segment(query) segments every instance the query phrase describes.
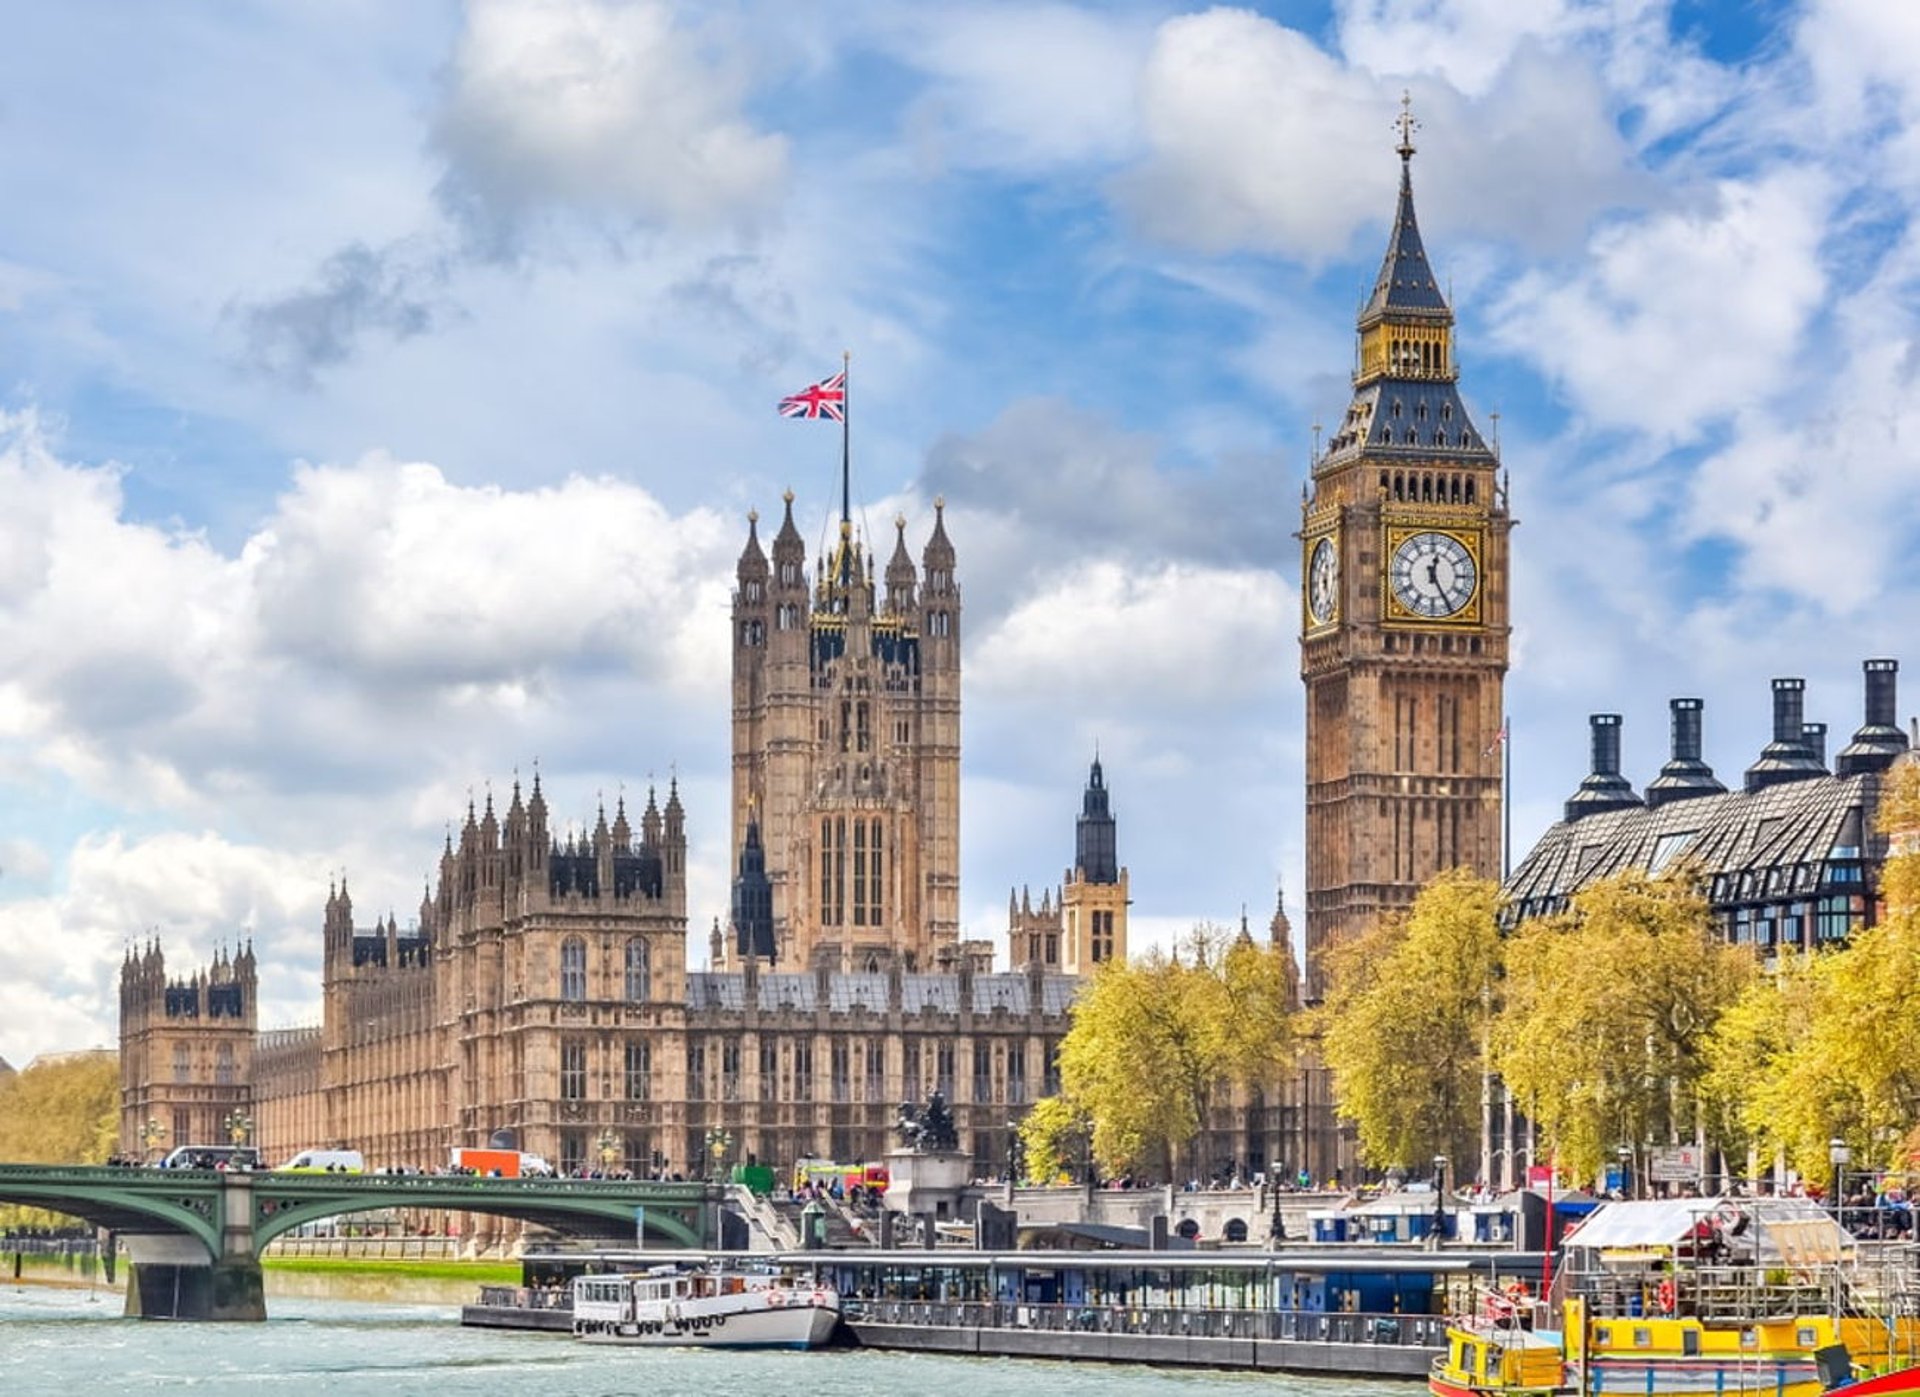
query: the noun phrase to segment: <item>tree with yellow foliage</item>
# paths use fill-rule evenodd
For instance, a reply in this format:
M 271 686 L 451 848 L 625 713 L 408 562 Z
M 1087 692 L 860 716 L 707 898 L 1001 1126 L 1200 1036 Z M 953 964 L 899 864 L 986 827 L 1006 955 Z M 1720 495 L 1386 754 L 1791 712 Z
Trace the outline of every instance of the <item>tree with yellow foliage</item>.
M 1072 1025 L 1059 1051 L 1063 1097 L 1092 1124 L 1092 1151 L 1105 1170 L 1151 1169 L 1175 1179 L 1180 1164 L 1197 1165 L 1187 1154 L 1221 1089 L 1269 1084 L 1291 1063 L 1292 1047 L 1290 956 L 1284 948 L 1260 947 L 1243 934 L 1238 940 L 1214 926 L 1198 926 L 1169 954 L 1156 948 L 1127 962 L 1106 962 L 1073 1007 Z
M 1083 1165 L 1092 1123 L 1078 1105 L 1064 1096 L 1049 1096 L 1037 1100 L 1020 1123 L 1019 1131 L 1026 1178 L 1033 1183 L 1045 1185 L 1072 1179 Z
M 0 1081 L 0 1160 L 19 1163 L 98 1164 L 105 1161 L 116 1145 L 119 1071 L 115 1057 L 90 1055 L 35 1066 Z M 54 1217 L 40 1209 L 0 1207 L 0 1228 L 47 1225 Z
M 1596 882 L 1575 895 L 1566 913 L 1527 924 L 1508 945 L 1506 998 L 1494 1032 L 1496 1070 L 1552 1144 L 1561 1163 L 1579 1176 L 1596 1174 L 1620 1143 L 1693 1139 L 1699 1124 L 1698 1091 L 1709 1067 L 1708 1037 L 1756 973 L 1752 953 L 1721 941 L 1691 871 L 1681 868 L 1656 877 L 1633 869 Z
M 1438 875 L 1423 888 L 1405 916 L 1385 918 L 1371 931 L 1331 950 L 1328 960 L 1329 990 L 1316 1018 L 1324 1061 L 1332 1071 L 1335 1104 L 1340 1116 L 1356 1125 L 1361 1156 L 1374 1166 L 1416 1165 L 1438 1153 L 1465 1160 L 1476 1151 L 1486 1039 L 1499 988 L 1502 942 L 1495 917 L 1499 890 L 1494 883 L 1457 868 Z
M 1719 1109 L 1763 1156 L 1781 1153 L 1806 1176 L 1825 1178 L 1831 1138 L 1845 1139 L 1861 1163 L 1905 1169 L 1911 1156 L 1908 1140 L 1920 1122 L 1920 1061 L 1913 1049 L 1920 1040 L 1920 852 L 1912 842 L 1920 832 L 1920 765 L 1904 761 L 1888 773 L 1878 820 L 1895 845 L 1880 874 L 1884 917 L 1878 925 L 1855 934 L 1847 946 L 1803 956 L 1783 951 L 1775 976 L 1750 989 L 1714 1037 L 1709 1088 Z

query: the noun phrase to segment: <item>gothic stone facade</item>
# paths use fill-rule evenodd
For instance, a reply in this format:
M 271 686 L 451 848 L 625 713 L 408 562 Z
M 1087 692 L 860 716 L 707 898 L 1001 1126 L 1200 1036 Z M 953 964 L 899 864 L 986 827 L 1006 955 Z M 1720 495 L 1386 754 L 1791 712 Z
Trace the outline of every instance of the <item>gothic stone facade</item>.
M 1013 1125 L 1033 1099 L 1057 1089 L 1053 1065 L 1078 979 L 1044 964 L 992 975 L 986 947 L 958 940 L 959 601 L 952 548 L 938 515 L 917 577 L 899 534 L 879 606 L 862 550 L 843 517 L 839 545 L 810 588 L 790 500 L 770 566 L 750 528 L 735 601 L 735 936 L 716 936 L 714 971 L 688 973 L 685 816 L 676 787 L 632 827 L 623 804 L 580 839 L 556 840 L 539 779 L 498 817 L 490 798 L 445 845 L 433 891 L 406 930 L 391 915 L 361 928 L 344 884 L 329 894 L 322 931 L 323 1011 L 319 1028 L 256 1033 L 252 960 L 222 962 L 169 995 L 157 946 L 123 970 L 123 1147 L 135 1149 L 142 1123 L 157 1110 L 198 1142 L 234 1109 L 249 1113 L 269 1159 L 317 1145 L 354 1146 L 378 1164 L 437 1167 L 453 1145 L 483 1145 L 500 1129 L 561 1165 L 686 1173 L 714 1168 L 723 1130 L 729 1159 L 874 1158 L 887 1150 L 899 1104 L 938 1086 L 953 1104 L 962 1144 L 984 1175 L 1004 1168 Z M 1113 950 L 1124 955 L 1124 871 L 1119 872 L 1121 918 Z

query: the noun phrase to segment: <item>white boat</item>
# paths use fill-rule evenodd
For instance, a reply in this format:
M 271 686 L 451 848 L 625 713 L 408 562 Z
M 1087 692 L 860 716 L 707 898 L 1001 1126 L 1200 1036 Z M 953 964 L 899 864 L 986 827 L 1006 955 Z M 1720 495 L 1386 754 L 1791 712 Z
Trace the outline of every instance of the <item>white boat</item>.
M 684 1271 L 664 1267 L 640 1274 L 582 1276 L 573 1281 L 573 1335 L 585 1342 L 626 1345 L 812 1349 L 826 1344 L 840 1318 L 840 1297 L 830 1289 L 794 1283 L 773 1275 L 723 1271 Z

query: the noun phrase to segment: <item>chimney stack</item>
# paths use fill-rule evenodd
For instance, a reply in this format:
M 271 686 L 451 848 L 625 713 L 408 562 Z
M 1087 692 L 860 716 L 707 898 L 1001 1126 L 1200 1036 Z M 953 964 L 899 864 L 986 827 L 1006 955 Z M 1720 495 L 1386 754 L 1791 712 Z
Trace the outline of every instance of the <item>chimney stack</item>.
M 1773 682 L 1773 739 L 1763 750 L 1758 760 L 1745 772 L 1745 789 L 1750 793 L 1773 785 L 1825 775 L 1826 771 L 1807 746 L 1804 717 L 1804 678 L 1776 678 Z
M 1807 722 L 1802 726 L 1803 743 L 1815 761 L 1824 771 L 1826 766 L 1826 754 L 1828 726 L 1825 722 Z
M 1565 805 L 1565 819 L 1570 822 L 1608 811 L 1641 806 L 1642 802 L 1620 772 L 1620 728 L 1622 720 L 1619 714 L 1595 714 L 1590 716 L 1591 750 L 1591 771 Z
M 1863 664 L 1865 683 L 1865 712 L 1863 725 L 1836 758 L 1836 774 L 1844 776 L 1885 769 L 1909 748 L 1908 738 L 1896 721 L 1898 660 L 1868 659 Z
M 1652 809 L 1677 800 L 1724 793 L 1726 789 L 1702 758 L 1703 701 L 1698 698 L 1675 698 L 1670 701 L 1671 725 L 1671 757 L 1646 789 L 1646 804 Z

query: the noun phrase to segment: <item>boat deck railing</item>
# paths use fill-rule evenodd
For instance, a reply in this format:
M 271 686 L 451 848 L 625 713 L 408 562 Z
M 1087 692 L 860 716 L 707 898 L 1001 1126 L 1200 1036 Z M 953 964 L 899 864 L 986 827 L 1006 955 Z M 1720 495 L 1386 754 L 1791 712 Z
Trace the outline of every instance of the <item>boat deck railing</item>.
M 992 1301 L 932 1301 L 849 1298 L 843 1298 L 843 1314 L 851 1322 L 924 1327 L 1014 1329 L 1049 1331 L 1437 1348 L 1444 1346 L 1447 1321 L 1444 1316 L 1364 1313 L 1023 1303 Z
M 507 1309 L 572 1311 L 572 1292 L 569 1286 L 554 1288 L 503 1285 L 481 1285 L 479 1303 L 482 1307 Z
M 1909 1278 L 1862 1266 L 1813 1265 L 1799 1268 L 1744 1266 L 1683 1266 L 1674 1270 L 1627 1273 L 1595 1271 L 1567 1277 L 1568 1293 L 1585 1299 L 1594 1317 L 1640 1317 L 1670 1312 L 1659 1304 L 1659 1293 L 1670 1283 L 1672 1290 L 1672 1314 L 1711 1320 L 1741 1321 L 1815 1314 L 1858 1314 L 1888 1317 L 1913 1315 L 1920 1293 Z

